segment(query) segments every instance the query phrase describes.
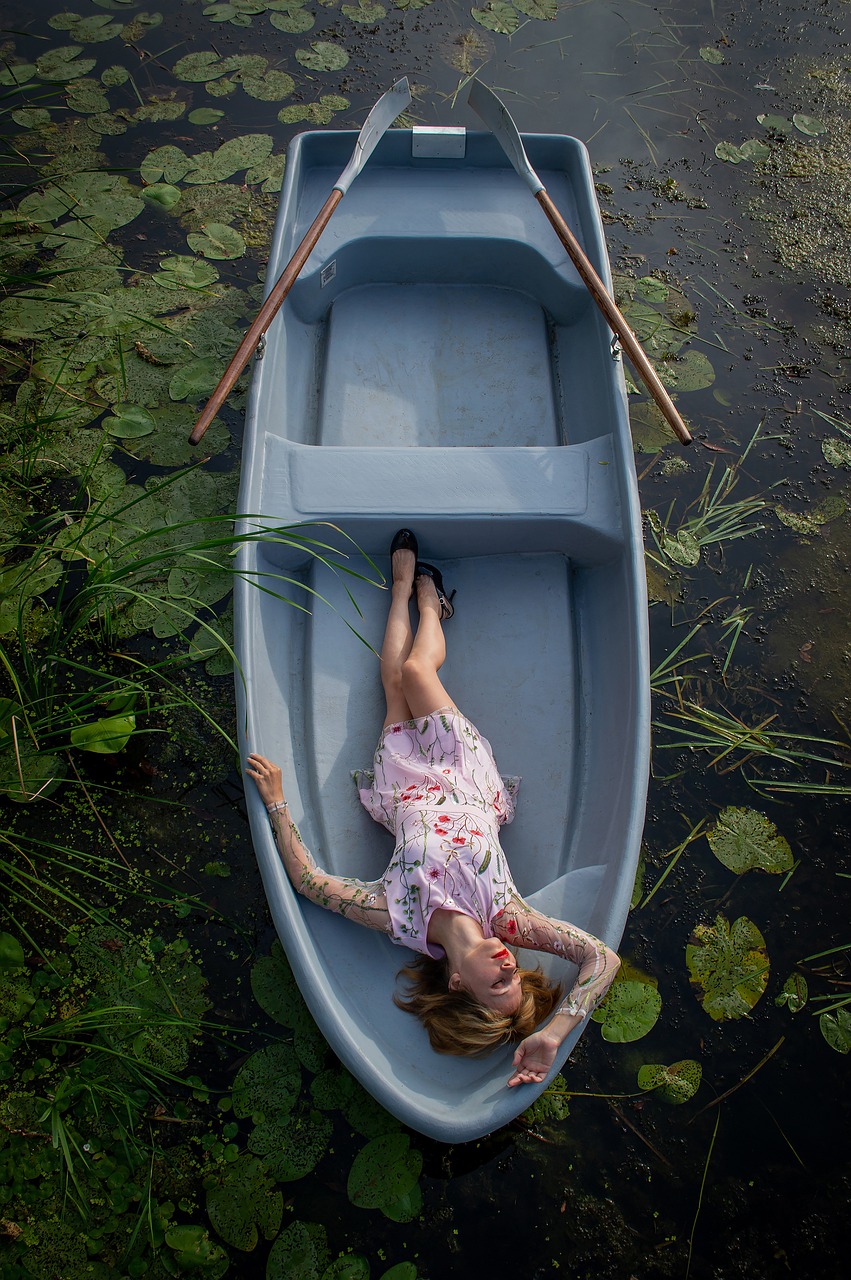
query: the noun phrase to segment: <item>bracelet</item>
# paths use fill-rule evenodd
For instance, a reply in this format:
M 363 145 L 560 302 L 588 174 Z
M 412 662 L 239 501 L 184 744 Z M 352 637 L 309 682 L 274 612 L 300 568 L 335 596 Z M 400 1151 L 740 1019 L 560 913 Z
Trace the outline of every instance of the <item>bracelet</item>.
M 267 811 L 270 815 L 284 810 L 288 808 L 288 801 L 283 800 L 266 806 Z

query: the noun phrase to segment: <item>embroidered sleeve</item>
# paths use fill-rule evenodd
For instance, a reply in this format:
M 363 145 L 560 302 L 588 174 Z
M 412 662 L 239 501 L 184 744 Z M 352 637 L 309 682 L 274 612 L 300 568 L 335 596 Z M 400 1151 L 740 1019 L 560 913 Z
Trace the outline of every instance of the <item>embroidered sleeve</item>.
M 501 941 L 530 950 L 544 951 L 561 956 L 578 967 L 579 973 L 567 996 L 556 1011 L 585 1018 L 604 997 L 620 966 L 618 955 L 598 939 L 569 923 L 547 917 L 524 902 L 518 895 L 514 893 L 503 911 L 493 921 L 494 931 Z
M 366 882 L 352 877 L 336 876 L 319 868 L 310 852 L 304 845 L 297 827 L 289 816 L 289 811 L 285 809 L 272 815 L 271 821 L 276 843 L 293 887 L 302 895 L 321 907 L 335 912 L 365 927 L 386 932 L 390 932 L 390 920 L 383 883 L 379 881 Z

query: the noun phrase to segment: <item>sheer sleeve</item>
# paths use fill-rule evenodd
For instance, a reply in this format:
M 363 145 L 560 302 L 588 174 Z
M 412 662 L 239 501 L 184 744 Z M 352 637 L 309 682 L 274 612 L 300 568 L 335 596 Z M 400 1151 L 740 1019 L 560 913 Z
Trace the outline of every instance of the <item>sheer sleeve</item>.
M 579 973 L 567 996 L 556 1011 L 586 1017 L 604 997 L 620 966 L 618 955 L 598 939 L 569 923 L 548 917 L 528 905 L 515 893 L 493 922 L 494 932 L 503 942 L 530 950 L 544 951 L 560 956 L 579 967 Z
M 384 886 L 381 880 L 369 882 L 350 877 L 336 876 L 319 868 L 310 852 L 305 846 L 287 808 L 271 815 L 271 823 L 277 846 L 285 865 L 290 880 L 297 892 L 323 908 L 337 913 L 364 927 L 390 933 L 390 922 Z

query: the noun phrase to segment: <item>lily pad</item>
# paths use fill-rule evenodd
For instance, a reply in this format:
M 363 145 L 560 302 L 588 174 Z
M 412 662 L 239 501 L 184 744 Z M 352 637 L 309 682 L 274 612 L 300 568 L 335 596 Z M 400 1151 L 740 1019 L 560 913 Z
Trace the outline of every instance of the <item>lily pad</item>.
M 775 875 L 790 870 L 794 861 L 789 844 L 777 831 L 775 824 L 762 814 L 749 808 L 728 807 L 721 812 L 714 827 L 708 830 L 707 839 L 714 854 L 722 864 L 739 876 L 752 869 L 758 869 Z
M 651 400 L 629 405 L 629 418 L 634 450 L 639 453 L 656 453 L 677 440 L 674 432 L 656 404 Z
M 217 79 L 225 74 L 226 68 L 222 65 L 223 59 L 216 53 L 212 51 L 201 51 L 186 55 L 176 62 L 173 69 L 175 76 L 181 80 L 191 82 L 207 82 Z
M 0 69 L 0 86 L 7 87 L 16 87 L 27 83 L 34 78 L 37 73 L 37 68 L 35 64 L 25 63 L 8 63 Z
M 187 255 L 173 255 L 161 260 L 158 270 L 151 278 L 154 283 L 166 288 L 202 289 L 212 284 L 219 279 L 219 271 L 212 263 Z
M 243 1154 L 233 1163 L 218 1166 L 214 1174 L 205 1179 L 207 1213 L 216 1232 L 228 1244 L 245 1251 L 253 1250 L 258 1242 L 261 1234 L 267 1240 L 274 1238 L 280 1226 L 283 1210 L 283 1195 L 275 1187 L 273 1180 L 262 1161 L 249 1154 Z
M 819 1024 L 823 1037 L 831 1048 L 840 1053 L 847 1054 L 851 1049 L 851 1011 L 844 1007 L 839 1009 L 835 1013 L 825 1012 L 819 1017 Z
M 187 242 L 192 249 L 206 257 L 215 260 L 226 260 L 235 259 L 243 255 L 246 247 L 244 239 L 237 230 L 224 224 L 207 223 L 203 232 L 192 232 L 187 237 Z
M 187 118 L 190 123 L 197 125 L 210 125 L 218 122 L 225 114 L 222 110 L 211 108 L 197 108 L 189 113 Z
M 686 950 L 686 959 L 694 991 L 706 1012 L 716 1021 L 739 1018 L 748 1015 L 765 991 L 769 974 L 769 961 L 763 936 L 755 924 L 745 916 L 740 917 L 732 924 L 720 913 L 712 925 L 702 924 L 695 927 Z
M 704 46 L 699 49 L 699 56 L 706 62 L 710 64 L 721 64 L 724 60 L 724 56 L 722 52 L 713 46 Z
M 330 1255 L 325 1228 L 321 1224 L 296 1221 L 290 1224 L 278 1237 L 272 1246 L 266 1265 L 266 1280 L 319 1280 L 330 1259 Z
M 554 20 L 558 12 L 558 0 L 513 0 L 514 7 L 522 13 L 530 17 L 540 20 Z
M 301 1072 L 292 1046 L 281 1043 L 275 1043 L 252 1054 L 237 1075 L 232 1093 L 233 1113 L 241 1119 L 258 1113 L 281 1117 L 290 1113 L 300 1092 Z
M 786 117 L 770 113 L 762 113 L 757 116 L 757 122 L 765 128 L 781 134 L 787 135 L 792 133 L 794 127 L 792 121 Z
M 680 358 L 665 362 L 660 369 L 660 374 L 667 387 L 683 392 L 698 390 L 711 386 L 715 380 L 715 372 L 711 363 L 704 353 L 693 350 L 689 350 Z
M 637 1080 L 640 1089 L 647 1091 L 653 1091 L 655 1095 L 673 1105 L 679 1105 L 690 1100 L 699 1089 L 702 1077 L 702 1067 L 696 1060 L 683 1060 L 667 1066 L 660 1064 L 645 1064 L 639 1070 Z
M 42 79 L 64 83 L 88 74 L 96 65 L 96 58 L 79 58 L 84 48 L 79 45 L 72 45 L 48 51 L 36 60 L 37 73 Z
M 601 1024 L 601 1034 L 606 1041 L 613 1043 L 628 1043 L 642 1038 L 653 1028 L 661 1012 L 662 1002 L 660 994 L 653 984 L 639 980 L 619 978 L 613 983 L 605 1000 L 592 1014 L 593 1020 Z
M 148 435 L 153 432 L 155 425 L 153 417 L 146 409 L 141 406 L 129 403 L 123 403 L 116 406 L 113 413 L 104 418 L 103 425 L 106 431 L 112 436 L 119 438 L 135 438 Z
M 168 212 L 180 201 L 181 191 L 176 187 L 167 183 L 156 183 L 142 189 L 142 197 L 147 203 L 155 205 Z
M 493 0 L 482 8 L 472 8 L 471 13 L 474 20 L 484 28 L 500 34 L 511 35 L 516 31 L 520 23 L 519 15 L 512 4 L 506 3 L 502 0 Z
M 298 0 L 292 0 L 292 4 L 283 11 L 273 11 L 269 16 L 271 24 L 276 29 L 289 34 L 301 34 L 311 29 L 315 22 L 314 15 L 303 7 L 303 3 L 298 3 Z
M 321 1280 L 369 1280 L 370 1272 L 369 1264 L 366 1258 L 361 1255 L 349 1253 L 341 1256 L 334 1260 L 325 1270 L 322 1274 Z
M 16 803 L 27 803 L 47 797 L 60 785 L 67 773 L 64 758 L 46 753 L 40 753 L 29 743 L 20 744 L 17 752 L 13 749 L 0 752 L 0 793 Z
M 741 158 L 752 161 L 761 161 L 769 158 L 771 154 L 771 148 L 765 143 L 757 139 L 751 139 L 747 140 L 739 146 Z
M 17 938 L 7 932 L 0 932 L 0 973 L 7 974 L 23 967 L 25 962 L 25 957 L 23 949 Z
M 822 526 L 843 515 L 848 507 L 841 497 L 831 497 L 824 500 L 808 512 L 797 513 L 784 508 L 779 504 L 775 506 L 775 513 L 782 523 L 797 532 L 805 535 L 817 533 Z
M 802 113 L 795 113 L 792 118 L 793 125 L 799 132 L 812 137 L 818 136 L 826 132 L 828 127 L 824 122 L 812 116 Z
M 287 1182 L 299 1180 L 313 1171 L 326 1152 L 333 1132 L 333 1126 L 327 1118 L 313 1112 L 312 1116 L 283 1116 L 278 1114 L 255 1125 L 249 1139 L 249 1149 L 263 1158 L 265 1166 L 277 1181 Z
M 181 180 L 192 167 L 192 161 L 178 146 L 166 145 L 150 151 L 140 165 L 140 175 L 144 183 L 153 184 L 163 181 L 170 184 Z
M 831 466 L 851 468 L 851 443 L 835 438 L 827 438 L 822 441 L 822 452 L 825 459 Z
M 349 63 L 349 55 L 343 47 L 328 41 L 313 41 L 308 49 L 298 49 L 295 54 L 296 60 L 308 70 L 320 72 L 329 72 L 343 69 Z
M 346 17 L 355 22 L 366 24 L 375 23 L 386 16 L 386 8 L 375 0 L 359 0 L 358 5 L 343 4 L 340 9 Z
M 410 1148 L 410 1137 L 406 1134 L 398 1132 L 379 1137 L 368 1143 L 356 1156 L 348 1177 L 347 1189 L 350 1201 L 360 1208 L 379 1208 L 396 1203 L 416 1185 L 422 1166 L 422 1154 Z
M 808 999 L 808 985 L 805 977 L 797 972 L 793 972 L 787 979 L 775 1000 L 777 1006 L 785 1006 L 792 1013 L 797 1013 L 805 1007 Z
M 182 366 L 175 372 L 169 383 L 169 396 L 173 401 L 196 400 L 203 396 L 209 396 L 215 389 L 224 370 L 221 361 L 212 357 L 206 357 L 193 360 Z
M 730 163 L 737 164 L 741 162 L 744 158 L 738 146 L 728 141 L 720 141 L 715 148 L 715 154 L 718 159 Z
M 262 77 L 247 77 L 243 79 L 242 84 L 243 91 L 250 97 L 260 101 L 279 101 L 291 95 L 295 87 L 295 82 L 289 74 L 282 70 L 268 70 Z

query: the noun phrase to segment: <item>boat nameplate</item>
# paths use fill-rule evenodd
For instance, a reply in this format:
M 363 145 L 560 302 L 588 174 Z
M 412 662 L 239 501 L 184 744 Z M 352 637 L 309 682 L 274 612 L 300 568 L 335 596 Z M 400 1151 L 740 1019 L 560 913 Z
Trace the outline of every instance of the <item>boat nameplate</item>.
M 414 126 L 412 130 L 412 157 L 419 158 L 464 159 L 466 152 L 466 129 L 462 127 L 436 127 Z

